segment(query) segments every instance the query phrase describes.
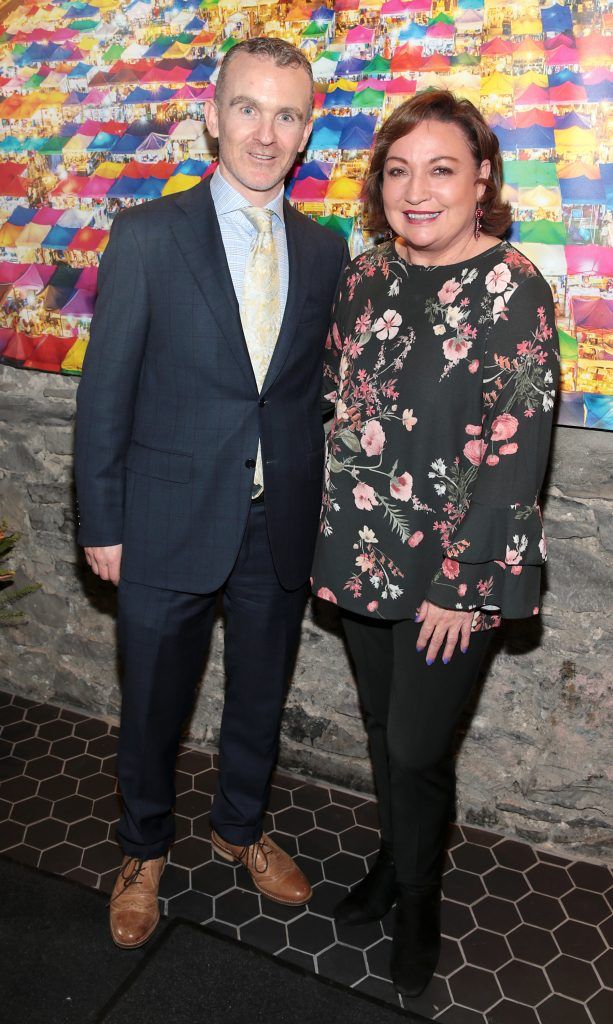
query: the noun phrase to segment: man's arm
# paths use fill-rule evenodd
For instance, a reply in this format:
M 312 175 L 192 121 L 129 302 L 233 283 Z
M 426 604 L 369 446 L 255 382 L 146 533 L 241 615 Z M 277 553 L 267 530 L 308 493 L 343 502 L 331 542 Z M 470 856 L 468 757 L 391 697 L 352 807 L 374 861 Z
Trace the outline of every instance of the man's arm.
M 120 214 L 114 221 L 108 245 L 100 266 L 98 295 L 77 398 L 75 453 L 75 473 L 78 507 L 78 542 L 85 548 L 88 564 L 103 578 L 118 582 L 121 553 L 125 477 L 124 460 L 131 436 L 134 406 L 146 339 L 149 311 L 146 277 L 140 250 L 129 218 Z

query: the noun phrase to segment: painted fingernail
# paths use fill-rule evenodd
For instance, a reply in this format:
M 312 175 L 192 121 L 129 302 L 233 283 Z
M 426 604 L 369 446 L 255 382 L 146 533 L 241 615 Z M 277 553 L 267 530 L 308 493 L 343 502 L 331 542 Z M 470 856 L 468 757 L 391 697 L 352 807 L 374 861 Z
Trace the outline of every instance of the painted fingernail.
M 468 650 L 468 647 L 462 647 L 461 649 L 461 653 L 464 654 L 466 654 Z
M 430 666 L 433 664 L 434 660 L 433 658 L 428 658 L 426 659 L 426 663 L 429 667 Z
M 448 664 L 450 660 L 448 657 L 445 657 L 441 660 L 443 660 L 443 664 L 447 665 Z
M 425 646 L 426 645 L 419 646 L 421 645 L 417 645 L 416 648 L 416 650 L 420 653 L 424 650 Z

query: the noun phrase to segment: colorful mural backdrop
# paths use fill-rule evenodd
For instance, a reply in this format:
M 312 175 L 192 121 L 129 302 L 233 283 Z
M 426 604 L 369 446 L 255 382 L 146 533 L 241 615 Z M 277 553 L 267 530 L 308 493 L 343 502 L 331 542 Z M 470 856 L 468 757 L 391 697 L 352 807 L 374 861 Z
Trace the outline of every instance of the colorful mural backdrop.
M 316 84 L 315 123 L 306 158 L 288 185 L 288 197 L 299 209 L 346 237 L 354 255 L 370 243 L 362 224 L 358 193 L 377 125 L 404 99 L 431 86 L 445 86 L 478 105 L 499 138 L 505 165 L 505 189 L 515 214 L 510 239 L 537 264 L 552 284 L 562 345 L 563 389 L 559 420 L 564 424 L 613 429 L 613 213 L 613 167 L 610 138 L 613 90 L 612 13 L 606 0 L 541 3 L 531 0 L 327 0 L 326 4 L 256 0 L 90 0 L 6 4 L 0 37 L 0 360 L 13 366 L 65 374 L 80 373 L 96 291 L 97 263 L 105 247 L 112 218 L 121 208 L 192 187 L 213 170 L 214 151 L 203 126 L 203 101 L 212 95 L 220 58 L 241 38 L 261 34 L 285 36 L 311 59 Z

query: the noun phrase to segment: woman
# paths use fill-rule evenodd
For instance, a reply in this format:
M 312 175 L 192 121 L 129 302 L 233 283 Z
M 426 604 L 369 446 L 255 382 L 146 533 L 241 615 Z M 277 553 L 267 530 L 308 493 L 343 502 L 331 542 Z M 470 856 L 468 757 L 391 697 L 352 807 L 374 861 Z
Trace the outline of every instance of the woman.
M 520 618 L 538 613 L 540 575 L 546 552 L 537 497 L 547 462 L 559 361 L 550 288 L 532 263 L 500 237 L 510 225 L 509 206 L 501 201 L 502 166 L 497 140 L 473 105 L 443 90 L 417 96 L 400 106 L 379 131 L 364 189 L 365 212 L 372 230 L 388 228 L 391 238 L 352 261 L 341 283 L 327 345 L 327 374 L 336 411 L 329 436 L 320 534 L 314 566 L 314 588 L 317 595 L 339 605 L 365 714 L 380 813 L 382 847 L 373 869 L 336 908 L 337 921 L 358 924 L 381 917 L 397 903 L 390 974 L 403 995 L 418 996 L 433 975 L 440 951 L 440 887 L 446 830 L 454 799 L 453 737 L 456 724 L 477 677 L 493 631 L 503 617 Z

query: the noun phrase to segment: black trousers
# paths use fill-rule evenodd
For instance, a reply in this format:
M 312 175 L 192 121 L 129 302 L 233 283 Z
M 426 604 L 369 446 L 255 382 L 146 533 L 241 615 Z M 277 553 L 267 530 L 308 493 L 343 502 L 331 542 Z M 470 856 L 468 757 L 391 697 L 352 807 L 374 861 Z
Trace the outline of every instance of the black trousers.
M 416 643 L 421 626 L 409 620 L 391 622 L 372 621 L 360 616 L 343 613 L 343 626 L 356 670 L 359 695 L 363 706 L 378 799 L 382 842 L 393 847 L 398 881 L 402 884 L 420 886 L 440 883 L 447 826 L 453 810 L 455 787 L 454 759 L 452 753 L 454 733 L 462 710 L 466 703 L 490 641 L 490 632 L 473 632 L 466 655 L 461 653 L 458 646 L 448 666 L 443 664 L 439 656 L 432 666 L 426 666 L 426 652 L 416 652 Z
M 119 581 L 118 633 L 123 665 L 123 694 L 118 759 L 118 773 L 124 809 L 116 834 L 125 853 L 147 859 L 163 855 L 174 838 L 173 806 L 175 801 L 174 776 L 177 752 L 183 726 L 193 707 L 195 689 L 201 677 L 213 623 L 217 594 L 188 594 Z M 289 674 L 298 645 L 308 586 L 295 591 L 284 591 L 276 576 L 268 539 L 264 503 L 254 503 L 251 508 L 243 542 L 234 569 L 222 589 L 225 618 L 224 656 L 227 681 L 220 736 L 220 765 L 218 786 L 211 812 L 211 825 L 229 842 L 247 846 L 260 838 L 272 771 L 277 756 L 279 727 Z

